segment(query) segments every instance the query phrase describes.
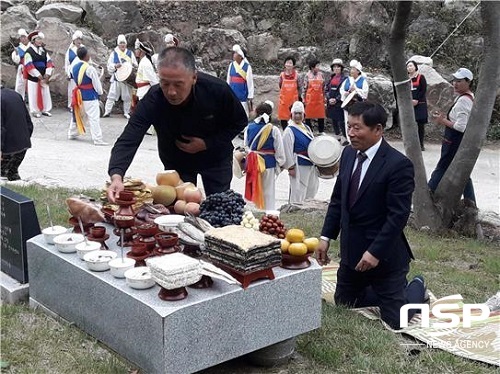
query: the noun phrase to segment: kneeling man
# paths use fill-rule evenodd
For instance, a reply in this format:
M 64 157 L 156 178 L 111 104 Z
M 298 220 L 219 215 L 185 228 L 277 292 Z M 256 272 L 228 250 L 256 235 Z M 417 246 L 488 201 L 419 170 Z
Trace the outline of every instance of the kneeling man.
M 330 239 L 337 239 L 340 232 L 340 249 L 341 261 L 337 276 L 337 285 L 335 295 L 335 303 L 354 307 L 379 306 L 383 320 L 393 329 L 400 329 L 400 308 L 407 303 L 424 303 L 425 287 L 422 276 L 415 277 L 408 285 L 406 278 L 413 255 L 403 232 L 409 216 L 414 188 L 414 171 L 412 162 L 404 155 L 389 145 L 382 137 L 388 114 L 380 105 L 364 101 L 354 104 L 348 111 L 348 133 L 352 144 L 344 149 L 341 159 L 339 172 L 330 201 L 321 234 L 321 242 L 317 253 L 318 261 L 322 265 L 330 262 L 327 253 Z M 417 310 L 412 309 L 408 314 L 410 319 Z

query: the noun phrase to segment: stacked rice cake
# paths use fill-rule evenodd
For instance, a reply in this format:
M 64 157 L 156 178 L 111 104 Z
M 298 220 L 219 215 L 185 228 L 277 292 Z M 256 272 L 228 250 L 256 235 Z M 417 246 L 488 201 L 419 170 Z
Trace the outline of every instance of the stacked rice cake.
M 205 233 L 205 251 L 210 259 L 243 273 L 248 273 L 271 268 L 280 265 L 282 256 L 281 258 L 280 240 L 271 236 L 240 225 L 231 225 L 223 227 L 211 229 Z
M 202 266 L 200 261 L 187 256 L 181 253 L 174 253 L 166 255 L 152 258 L 146 260 L 147 265 L 150 269 L 152 278 L 162 287 L 169 290 L 188 286 L 197 282 L 202 278 Z

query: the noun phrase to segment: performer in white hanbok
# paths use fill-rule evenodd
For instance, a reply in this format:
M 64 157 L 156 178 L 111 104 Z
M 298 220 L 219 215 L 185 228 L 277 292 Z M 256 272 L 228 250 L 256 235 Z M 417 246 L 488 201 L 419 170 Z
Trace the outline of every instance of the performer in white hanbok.
M 171 34 L 166 34 L 164 38 L 164 48 L 166 48 L 179 45 L 179 39 L 173 35 Z M 158 71 L 158 57 L 159 55 L 160 54 L 156 53 L 152 55 L 151 60 L 155 69 L 155 71 Z
M 66 52 L 65 57 L 65 67 L 64 67 L 66 75 L 68 82 L 68 108 L 71 109 L 71 103 L 72 93 L 75 86 L 75 83 L 71 76 L 71 69 L 72 71 L 71 65 L 75 60 L 78 61 L 77 52 L 78 48 L 85 46 L 82 44 L 83 38 L 83 34 L 80 30 L 76 30 L 72 37 L 72 42 Z
M 17 92 L 22 96 L 23 100 L 25 99 L 26 87 L 26 83 L 24 67 L 24 57 L 25 53 L 29 46 L 29 42 L 28 35 L 25 29 L 20 28 L 17 33 L 19 38 L 19 44 L 12 53 L 11 57 L 13 62 L 18 65 L 16 76 L 15 91 Z
M 152 58 L 153 49 L 137 39 L 136 44 L 136 48 L 137 54 L 139 61 L 137 73 L 136 78 L 137 92 L 137 96 L 140 101 L 143 98 L 149 90 L 151 86 L 159 83 L 159 80 L 152 62 L 151 60 Z
M 308 156 L 308 146 L 314 137 L 312 129 L 304 124 L 305 112 L 303 103 L 297 100 L 292 106 L 291 112 L 292 117 L 283 133 L 283 142 L 286 158 L 284 168 L 288 169 L 290 184 L 290 192 L 289 203 L 299 203 L 307 199 L 315 197 L 319 187 L 319 174 L 316 167 L 311 161 Z
M 105 112 L 103 117 L 109 117 L 116 101 L 121 97 L 123 104 L 123 110 L 125 118 L 129 119 L 132 99 L 132 87 L 124 82 L 117 81 L 115 73 L 122 65 L 124 63 L 130 63 L 135 68 L 137 68 L 137 61 L 133 52 L 129 49 L 127 49 L 127 42 L 124 35 L 120 34 L 117 39 L 117 46 L 108 58 L 107 67 L 108 73 L 111 74 L 111 83 L 105 106 Z
M 348 118 L 348 114 L 347 110 L 348 106 L 353 104 L 359 101 L 363 101 L 367 99 L 369 91 L 369 86 L 368 81 L 363 73 L 363 68 L 360 62 L 356 60 L 350 60 L 350 75 L 341 85 L 339 90 L 340 92 L 342 102 L 346 101 L 349 95 L 355 92 L 354 96 L 344 108 L 345 128 L 345 132 L 348 138 L 347 124 Z M 349 144 L 349 140 L 342 137 L 341 141 L 344 146 Z
M 99 146 L 108 145 L 103 139 L 100 124 L 100 118 L 99 97 L 103 92 L 99 75 L 95 67 L 89 64 L 90 58 L 90 54 L 85 47 L 80 47 L 77 52 L 77 59 L 72 65 L 71 75 L 75 83 L 75 87 L 72 93 L 72 105 L 73 113 L 68 132 L 68 139 L 76 139 L 77 136 L 85 133 L 85 123 L 89 125 L 92 139 L 95 145 Z
M 257 208 L 266 210 L 267 212 L 275 210 L 275 181 L 286 160 L 283 145 L 281 131 L 271 123 L 271 114 L 274 106 L 272 102 L 267 101 L 256 106 L 256 112 L 257 116 L 253 121 L 249 123 L 244 132 L 244 146 L 248 153 L 246 160 L 246 173 L 245 198 L 250 201 L 254 202 Z
M 35 117 L 39 118 L 42 114 L 51 117 L 52 104 L 49 86 L 49 81 L 54 69 L 54 66 L 49 55 L 42 46 L 44 37 L 44 33 L 37 31 L 33 31 L 28 36 L 31 43 L 24 56 L 24 62 L 27 73 L 28 85 L 27 84 L 28 94 L 28 98 L 30 111 Z

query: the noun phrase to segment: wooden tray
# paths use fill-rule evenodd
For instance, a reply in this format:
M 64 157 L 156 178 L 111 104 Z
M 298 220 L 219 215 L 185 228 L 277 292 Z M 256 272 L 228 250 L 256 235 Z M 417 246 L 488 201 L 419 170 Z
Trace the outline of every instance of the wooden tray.
M 245 289 L 249 286 L 250 283 L 256 280 L 263 279 L 267 279 L 271 280 L 275 279 L 274 273 L 272 268 L 265 269 L 257 271 L 244 273 L 237 270 L 229 267 L 216 261 L 210 260 L 214 265 L 219 267 L 231 275 L 242 284 L 242 288 Z

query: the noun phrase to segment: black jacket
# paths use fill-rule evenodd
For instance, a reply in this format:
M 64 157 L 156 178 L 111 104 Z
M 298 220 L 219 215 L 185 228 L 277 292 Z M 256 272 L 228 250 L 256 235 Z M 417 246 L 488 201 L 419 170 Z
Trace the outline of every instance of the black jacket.
M 25 150 L 32 147 L 30 139 L 33 131 L 33 126 L 30 115 L 22 98 L 17 92 L 11 89 L 2 87 L 1 90 L 1 150 L 2 154 L 14 154 Z
M 226 82 L 204 73 L 198 72 L 197 79 L 187 103 L 177 106 L 169 104 L 163 94 L 159 85 L 154 85 L 139 103 L 120 137 L 117 140 L 112 150 L 108 171 L 109 175 L 118 174 L 123 176 L 130 165 L 137 150 L 148 128 L 153 125 L 157 134 L 159 155 L 165 169 L 175 169 L 182 172 L 198 172 L 203 169 L 219 165 L 224 160 L 232 159 L 233 144 L 232 139 L 243 130 L 247 124 L 248 120 L 243 107 Z M 207 150 L 194 154 L 186 153 L 177 148 L 174 141 L 182 139 L 182 135 L 199 137 L 205 140 Z
M 348 205 L 349 184 L 357 152 L 350 146 L 345 148 L 341 157 L 339 173 L 331 198 L 321 235 L 334 239 L 341 233 L 340 250 L 342 263 L 354 269 L 366 250 L 380 260 L 379 266 L 383 269 L 392 270 L 396 268 L 406 266 L 413 256 L 403 231 L 409 217 L 414 186 L 414 171 L 412 162 L 383 139 L 381 144 L 365 175 L 359 188 L 357 198 L 353 206 L 349 210 Z

